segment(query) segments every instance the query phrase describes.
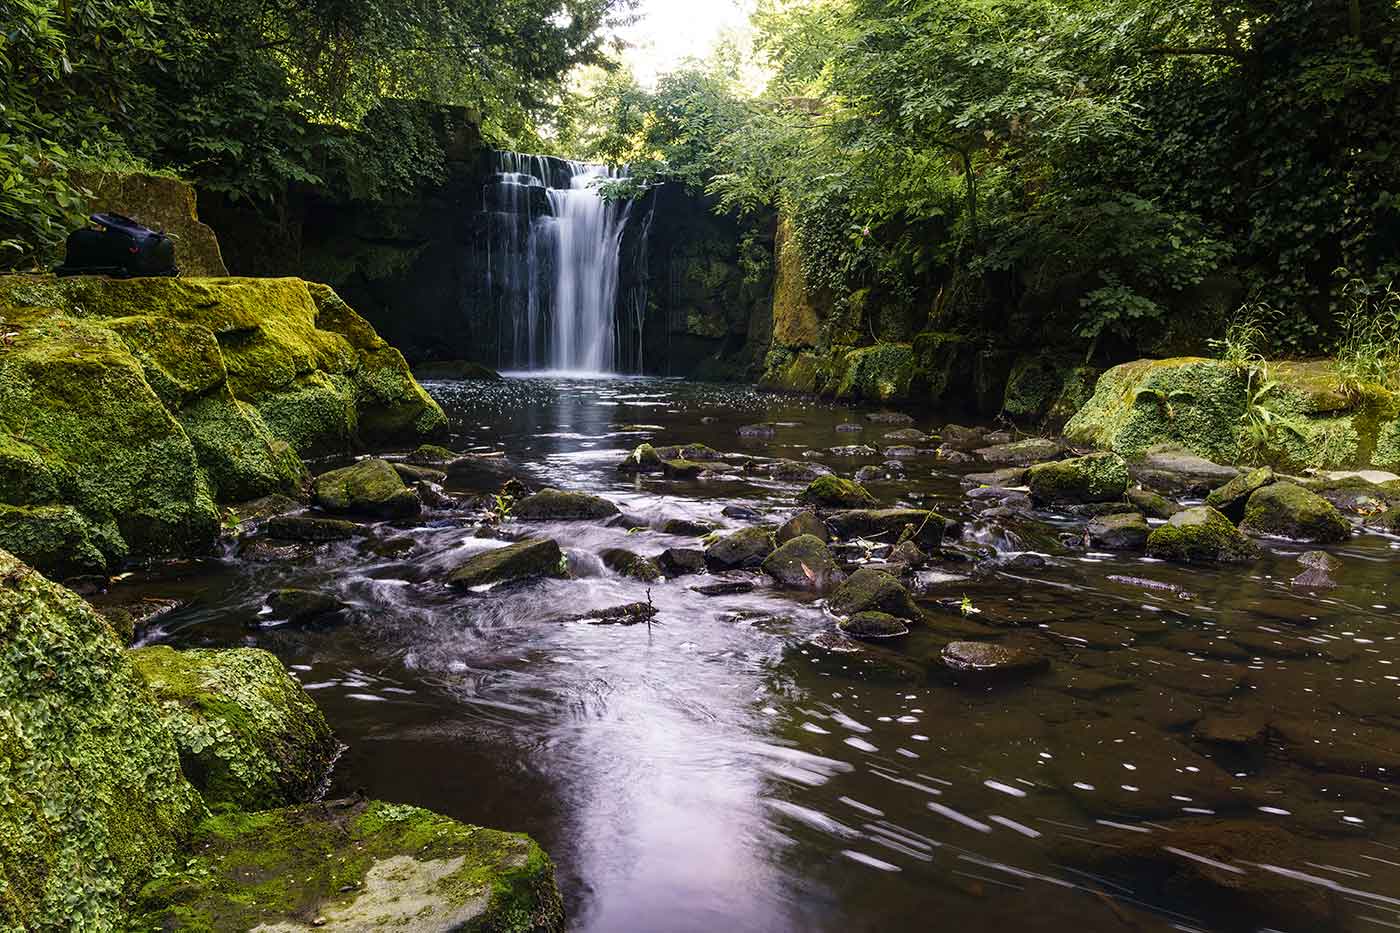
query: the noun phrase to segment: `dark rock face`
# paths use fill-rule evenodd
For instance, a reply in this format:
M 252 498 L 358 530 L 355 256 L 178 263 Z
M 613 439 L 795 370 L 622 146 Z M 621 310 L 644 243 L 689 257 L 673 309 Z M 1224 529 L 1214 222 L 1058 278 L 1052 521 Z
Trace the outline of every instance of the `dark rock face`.
M 657 564 L 666 575 L 670 577 L 703 573 L 706 569 L 705 552 L 697 549 L 679 548 L 668 548 L 657 559 Z
M 1290 483 L 1276 483 L 1256 490 L 1249 497 L 1240 529 L 1253 535 L 1274 536 L 1316 543 L 1337 543 L 1347 540 L 1351 533 L 1350 523 L 1327 501 L 1314 493 Z
M 325 624 L 339 620 L 350 606 L 326 593 L 302 589 L 286 588 L 270 593 L 266 601 L 275 619 L 282 620 L 294 626 L 308 624 Z
M 830 553 L 824 541 L 816 536 L 802 535 L 788 541 L 767 556 L 762 563 L 762 569 L 782 586 L 791 589 L 800 589 L 822 592 L 845 580 L 845 575 Z
M 267 536 L 278 539 L 319 543 L 324 542 L 348 540 L 362 535 L 365 529 L 353 522 L 341 519 L 303 515 L 297 516 L 278 516 L 267 521 L 262 530 Z
M 564 575 L 562 568 L 563 556 L 556 542 L 551 539 L 532 539 L 475 555 L 455 570 L 448 578 L 448 585 L 458 589 L 468 589 L 495 584 L 520 582 Z
M 603 520 L 618 515 L 620 511 L 615 504 L 603 498 L 584 493 L 562 491 L 557 489 L 547 488 L 524 499 L 515 505 L 513 513 L 517 518 L 527 521 L 558 521 Z
M 910 539 L 916 541 L 921 547 L 936 548 L 941 544 L 948 520 L 933 511 L 911 509 L 851 509 L 831 513 L 828 517 L 830 526 L 838 537 L 845 539 L 861 537 L 876 539 L 894 545 L 908 530 Z

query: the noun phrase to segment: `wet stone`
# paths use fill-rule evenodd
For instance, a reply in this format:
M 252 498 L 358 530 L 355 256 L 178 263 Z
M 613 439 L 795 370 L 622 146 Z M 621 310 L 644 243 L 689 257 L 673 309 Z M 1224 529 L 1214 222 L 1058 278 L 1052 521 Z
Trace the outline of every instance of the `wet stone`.
M 909 633 L 908 624 L 902 619 L 879 611 L 869 611 L 856 614 L 838 623 L 838 630 L 843 634 L 856 639 L 877 641 L 903 637 Z
M 842 582 L 846 575 L 839 567 L 822 539 L 811 535 L 802 535 L 787 541 L 766 557 L 762 563 L 762 569 L 780 585 L 786 588 L 822 592 Z
M 750 507 L 741 505 L 727 505 L 722 510 L 721 514 L 726 517 L 741 521 L 761 521 L 763 517 L 762 513 Z
M 547 488 L 516 503 L 512 513 L 516 518 L 527 521 L 567 521 L 607 519 L 620 514 L 618 507 L 607 499 L 580 492 L 567 492 L 552 488 Z
M 1010 467 L 983 473 L 969 473 L 964 477 L 964 481 L 970 484 L 998 487 L 1012 488 L 1024 485 L 1025 479 L 1028 471 L 1027 467 Z
M 460 589 L 471 589 L 496 584 L 513 583 L 564 576 L 562 553 L 554 539 L 530 539 L 475 555 L 457 568 L 448 578 L 448 585 Z
M 1223 485 L 1211 491 L 1205 500 L 1205 504 L 1216 509 L 1237 524 L 1243 520 L 1247 501 L 1254 492 L 1275 482 L 1275 472 L 1269 467 L 1264 467 L 1236 476 Z
M 356 515 L 380 519 L 392 519 L 416 516 L 421 511 L 421 503 L 415 490 L 408 487 L 391 464 L 380 459 L 366 459 L 349 466 L 319 475 L 312 481 L 312 499 L 317 506 L 331 513 Z
M 623 548 L 611 548 L 601 552 L 600 557 L 606 567 L 621 575 L 647 582 L 653 582 L 662 578 L 662 571 L 655 561 Z
M 692 591 L 704 596 L 712 597 L 717 596 L 743 594 L 754 592 L 755 585 L 752 581 L 742 580 L 725 580 L 691 587 Z
M 857 483 L 834 476 L 822 476 L 810 483 L 797 498 L 801 502 L 822 509 L 855 509 L 875 505 L 875 499 L 866 489 Z
M 1026 440 L 995 445 L 975 450 L 976 454 L 989 463 L 1020 465 L 1026 466 L 1059 457 L 1065 450 L 1063 445 L 1055 441 L 1042 438 L 1035 438 Z
M 652 622 L 658 614 L 657 608 L 649 602 L 636 602 L 592 611 L 570 617 L 565 621 L 582 621 L 597 625 L 615 625 L 628 626 Z
M 906 414 L 895 412 L 878 412 L 876 413 L 869 413 L 865 416 L 867 421 L 878 424 L 893 425 L 912 425 L 914 422 L 914 418 Z
M 406 483 L 416 483 L 422 481 L 439 484 L 443 483 L 447 477 L 447 473 L 441 470 L 402 462 L 396 462 L 391 465 Z
M 845 446 L 830 447 L 828 451 L 833 457 L 850 458 L 875 457 L 879 452 L 874 448 L 866 445 L 847 445 Z
M 777 543 L 781 545 L 800 536 L 813 536 L 824 542 L 829 542 L 831 537 L 824 521 L 813 512 L 805 511 L 798 513 L 786 521 L 778 530 L 775 537 Z
M 1150 532 L 1146 519 L 1138 512 L 1100 517 L 1090 522 L 1086 530 L 1086 536 L 1092 546 L 1112 550 L 1139 550 L 1145 547 Z
M 776 546 L 770 528 L 756 527 L 736 532 L 712 543 L 705 552 L 707 565 L 714 570 L 746 569 L 759 567 L 767 556 L 775 550 Z
M 850 433 L 859 432 L 864 430 L 864 426 L 859 424 L 847 422 L 839 424 L 835 427 L 835 431 L 841 433 Z
M 1299 486 L 1290 483 L 1278 482 L 1259 489 L 1249 496 L 1240 530 L 1249 534 L 1280 537 L 1315 543 L 1339 543 L 1351 537 L 1351 525 L 1331 504 L 1321 497 Z
M 920 452 L 918 449 L 912 446 L 891 446 L 882 451 L 883 456 L 891 458 L 913 458 L 919 456 Z
M 667 548 L 657 559 L 657 564 L 666 576 L 671 577 L 703 573 L 706 569 L 705 553 L 699 549 L 679 548 Z
M 883 439 L 889 441 L 912 443 L 923 443 L 928 441 L 932 438 L 923 432 L 913 428 L 907 428 L 899 430 L 888 432 L 883 435 Z
M 832 611 L 838 615 L 849 616 L 873 610 L 908 619 L 919 619 L 921 614 L 906 588 L 894 577 L 884 572 L 868 568 L 863 568 L 854 572 L 840 587 L 832 597 L 829 604 Z
M 662 524 L 661 531 L 666 534 L 685 537 L 703 537 L 715 531 L 719 530 L 721 526 L 713 522 L 685 519 L 668 519 Z
M 1251 559 L 1256 555 L 1256 549 L 1224 515 L 1206 505 L 1182 510 L 1151 533 L 1147 543 L 1148 555 L 1161 559 L 1186 563 L 1211 562 L 1239 562 Z
M 741 427 L 737 430 L 740 437 L 751 438 L 770 439 L 776 437 L 777 431 L 773 426 L 766 424 L 754 424 Z
M 1046 657 L 1030 648 L 991 642 L 969 641 L 954 641 L 945 646 L 937 657 L 938 664 L 946 670 L 956 674 L 990 678 L 1033 674 L 1046 668 L 1049 662 Z
M 1125 494 L 1127 501 L 1147 518 L 1165 520 L 1180 511 L 1180 507 L 1159 494 L 1140 488 L 1129 488 Z
M 335 597 L 322 592 L 293 588 L 285 588 L 272 592 L 265 600 L 272 613 L 271 618 L 293 625 L 317 624 L 322 625 L 339 621 L 350 606 Z
M 316 543 L 349 540 L 363 535 L 365 531 L 361 526 L 348 520 L 304 515 L 296 516 L 281 516 L 270 519 L 263 526 L 263 533 L 270 537 L 284 540 L 310 542 Z

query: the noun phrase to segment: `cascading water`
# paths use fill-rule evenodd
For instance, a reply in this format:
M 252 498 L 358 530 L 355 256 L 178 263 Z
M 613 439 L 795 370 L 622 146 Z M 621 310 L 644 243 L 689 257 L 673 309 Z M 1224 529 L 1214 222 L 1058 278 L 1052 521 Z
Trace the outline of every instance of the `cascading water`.
M 633 357 L 630 346 L 621 354 L 618 323 L 621 244 L 633 206 L 632 200 L 609 201 L 598 191 L 598 184 L 625 174 L 605 166 L 509 152 L 497 152 L 494 173 L 483 194 L 488 216 L 486 292 L 499 319 L 498 364 L 505 368 L 550 369 L 600 373 L 616 371 Z

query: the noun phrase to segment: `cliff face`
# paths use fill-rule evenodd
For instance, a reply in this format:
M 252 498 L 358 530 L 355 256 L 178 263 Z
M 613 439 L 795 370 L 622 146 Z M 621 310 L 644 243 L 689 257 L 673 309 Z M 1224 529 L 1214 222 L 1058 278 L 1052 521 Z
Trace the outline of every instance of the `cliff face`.
M 59 279 L 15 276 L 0 282 L 0 545 L 48 573 L 68 575 L 103 571 L 126 559 L 204 551 L 220 527 L 216 506 L 276 493 L 298 493 L 306 473 L 301 458 L 432 438 L 446 426 L 442 412 L 413 379 L 402 357 L 329 288 L 293 279 Z

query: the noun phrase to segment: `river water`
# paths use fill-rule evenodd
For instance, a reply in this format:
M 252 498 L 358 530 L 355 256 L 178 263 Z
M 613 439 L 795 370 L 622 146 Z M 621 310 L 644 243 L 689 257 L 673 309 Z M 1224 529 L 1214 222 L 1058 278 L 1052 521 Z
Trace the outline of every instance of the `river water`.
M 672 517 L 746 525 L 721 511 L 742 504 L 781 522 L 802 485 L 746 476 L 693 481 L 621 477 L 614 467 L 638 441 L 695 442 L 761 459 L 855 443 L 891 444 L 861 410 L 730 387 L 647 379 L 577 379 L 565 377 L 428 385 L 452 417 L 455 449 L 501 453 L 521 480 L 604 494 L 649 531 L 574 522 L 534 527 L 563 547 L 576 578 L 475 597 L 451 592 L 439 583 L 463 558 L 496 543 L 472 537 L 476 514 L 449 510 L 378 530 L 370 543 L 329 545 L 299 560 L 265 563 L 226 557 L 161 567 L 128 580 L 124 590 L 187 600 L 143 637 L 181 647 L 256 644 L 278 654 L 312 693 L 346 746 L 330 790 L 422 805 L 466 821 L 531 833 L 553 856 L 575 931 L 1154 930 L 1382 930 L 1400 928 L 1400 836 L 1389 768 L 1400 758 L 1399 542 L 1365 535 L 1331 551 L 1342 563 L 1335 590 L 1309 593 L 1290 586 L 1302 548 L 1272 541 L 1258 564 L 1224 569 L 1187 568 L 1069 546 L 1083 521 L 1039 513 L 982 517 L 961 476 L 985 464 L 949 467 L 926 455 L 906 459 L 904 479 L 869 484 L 882 503 L 929 506 L 967 523 L 963 538 L 918 584 L 930 623 L 890 650 L 844 642 L 816 597 L 795 597 L 762 584 L 750 594 L 704 598 L 689 576 L 649 586 L 604 569 L 597 552 L 621 545 L 646 554 L 697 542 L 653 530 Z M 1034 646 L 1051 658 L 1047 672 L 992 685 L 953 684 L 927 664 L 951 638 L 995 639 Z M 270 624 L 262 608 L 266 593 L 284 585 L 323 589 L 355 607 L 343 625 L 311 631 Z M 650 597 L 659 611 L 653 626 L 595 626 L 561 617 Z M 501 476 L 465 467 L 451 473 L 444 489 L 463 500 L 498 488 Z M 819 459 L 843 476 L 885 457 Z M 778 425 L 770 439 L 740 438 L 738 428 L 758 421 Z M 923 417 L 914 426 L 937 431 L 943 420 Z

